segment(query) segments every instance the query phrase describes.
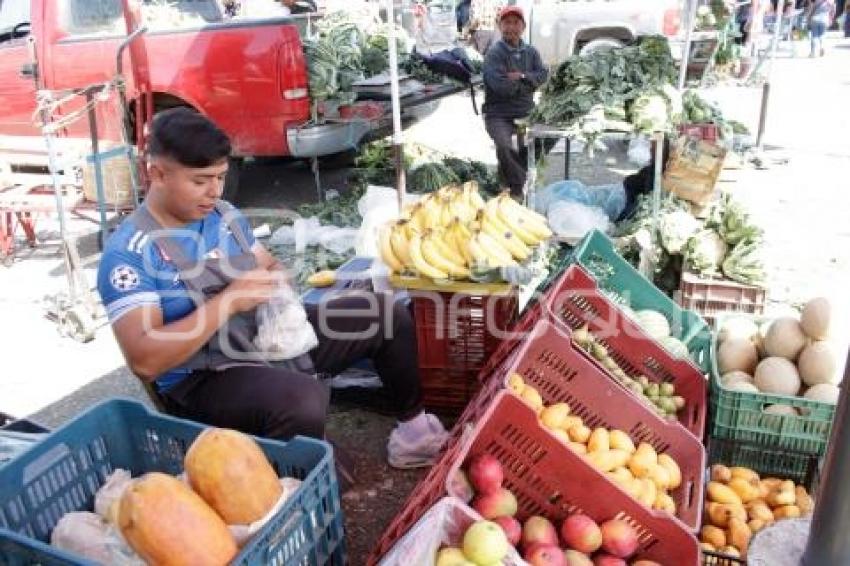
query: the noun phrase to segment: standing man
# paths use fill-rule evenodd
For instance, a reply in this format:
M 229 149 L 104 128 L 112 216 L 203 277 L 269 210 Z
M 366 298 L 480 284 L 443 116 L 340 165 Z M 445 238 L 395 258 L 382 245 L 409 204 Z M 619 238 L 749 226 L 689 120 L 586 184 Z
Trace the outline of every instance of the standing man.
M 526 178 L 527 164 L 521 156 L 526 152 L 515 150 L 512 139 L 516 129 L 515 120 L 528 117 L 534 105 L 533 95 L 546 79 L 548 74 L 537 49 L 521 41 L 526 25 L 522 9 L 517 6 L 507 6 L 499 12 L 499 26 L 502 39 L 496 42 L 488 52 L 484 62 L 483 75 L 485 87 L 485 101 L 483 108 L 486 130 L 495 143 L 501 181 L 510 188 L 513 197 L 521 197 Z

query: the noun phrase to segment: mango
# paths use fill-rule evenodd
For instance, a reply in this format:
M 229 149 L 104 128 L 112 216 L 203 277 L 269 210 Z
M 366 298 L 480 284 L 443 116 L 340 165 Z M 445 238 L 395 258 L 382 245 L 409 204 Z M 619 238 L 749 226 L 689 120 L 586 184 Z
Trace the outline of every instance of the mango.
M 593 431 L 588 440 L 588 452 L 592 453 L 595 452 L 606 452 L 610 450 L 610 438 L 608 430 L 600 426 Z
M 747 503 L 758 498 L 760 493 L 758 480 L 748 479 L 738 476 L 732 478 L 727 485 L 731 489 L 738 495 L 743 503 Z
M 727 486 L 717 482 L 711 481 L 707 486 L 707 492 L 710 500 L 718 503 L 722 503 L 742 505 L 743 503 L 737 493 Z
M 704 525 L 700 532 L 700 541 L 708 543 L 716 548 L 720 548 L 726 546 L 726 533 L 720 528 L 710 525 Z
M 630 454 L 635 452 L 636 448 L 632 440 L 628 435 L 628 434 L 621 430 L 614 429 L 609 432 L 609 441 L 611 449 L 615 449 L 627 451 Z
M 656 462 L 665 469 L 669 476 L 669 480 L 668 489 L 675 490 L 682 484 L 682 477 L 680 469 L 678 465 L 672 457 L 666 454 L 659 454 Z
M 776 520 L 788 519 L 793 518 L 799 518 L 802 514 L 800 508 L 795 505 L 784 505 L 786 506 L 779 507 L 773 510 L 773 514 Z

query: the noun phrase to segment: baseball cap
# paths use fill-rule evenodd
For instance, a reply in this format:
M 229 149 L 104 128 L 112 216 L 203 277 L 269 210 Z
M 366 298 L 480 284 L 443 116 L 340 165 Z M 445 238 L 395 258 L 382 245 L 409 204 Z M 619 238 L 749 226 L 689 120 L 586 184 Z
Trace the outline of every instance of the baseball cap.
M 499 13 L 499 21 L 508 16 L 512 15 L 517 17 L 525 23 L 524 13 L 521 7 L 514 5 L 506 6 L 501 9 Z

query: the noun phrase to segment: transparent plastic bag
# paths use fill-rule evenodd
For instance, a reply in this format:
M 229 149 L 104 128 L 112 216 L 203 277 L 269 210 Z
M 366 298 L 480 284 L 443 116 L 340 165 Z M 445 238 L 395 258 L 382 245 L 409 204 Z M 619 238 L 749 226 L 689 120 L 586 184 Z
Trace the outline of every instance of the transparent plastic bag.
M 51 533 L 50 545 L 54 547 L 81 556 L 98 563 L 113 566 L 145 566 L 145 562 L 130 548 L 116 527 L 112 526 L 97 514 L 88 512 L 71 512 L 62 516 Z
M 362 222 L 356 237 L 355 251 L 358 256 L 367 257 L 380 257 L 377 246 L 379 238 L 379 230 L 390 221 L 398 219 L 400 215 L 398 205 L 398 194 L 395 189 L 379 186 L 370 185 L 364 194 L 359 200 L 357 206 Z M 419 195 L 405 194 L 405 205 L 414 203 L 420 199 Z
M 125 490 L 130 484 L 132 480 L 130 472 L 120 468 L 113 471 L 107 478 L 105 483 L 97 492 L 95 496 L 95 511 L 100 517 L 113 524 L 117 524 L 117 505 Z
M 244 546 L 251 538 L 255 534 L 270 520 L 279 512 L 281 508 L 292 495 L 297 491 L 301 484 L 300 480 L 289 477 L 280 478 L 280 483 L 283 489 L 281 496 L 276 503 L 265 516 L 249 525 L 228 525 L 228 528 L 235 539 L 239 547 Z
M 269 302 L 259 306 L 256 313 L 258 329 L 254 344 L 268 361 L 279 361 L 292 359 L 308 352 L 319 344 L 314 330 L 306 315 L 304 308 L 294 291 L 287 285 L 281 285 L 278 294 Z
M 547 215 L 551 229 L 560 237 L 579 239 L 591 230 L 596 229 L 607 232 L 610 226 L 610 221 L 606 213 L 600 208 L 569 201 L 559 201 L 551 206 Z
M 629 161 L 638 166 L 642 167 L 648 165 L 652 159 L 651 150 L 651 143 L 649 138 L 643 135 L 638 135 L 630 139 L 627 153 Z
M 378 566 L 434 566 L 437 553 L 444 546 L 461 547 L 463 535 L 469 526 L 483 517 L 455 497 L 445 497 L 428 510 L 412 528 L 390 550 L 380 562 Z M 507 566 L 529 566 L 520 558 L 515 549 L 510 548 L 507 555 L 500 564 Z

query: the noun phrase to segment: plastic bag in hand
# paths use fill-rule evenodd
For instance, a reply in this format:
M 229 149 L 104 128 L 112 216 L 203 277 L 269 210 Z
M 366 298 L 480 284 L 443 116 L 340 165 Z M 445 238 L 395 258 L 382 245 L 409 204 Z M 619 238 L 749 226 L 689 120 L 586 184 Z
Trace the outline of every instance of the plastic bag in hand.
M 318 340 L 314 330 L 298 297 L 289 286 L 282 285 L 277 295 L 270 301 L 257 308 L 257 321 L 258 331 L 254 343 L 258 350 L 263 353 L 268 360 L 273 361 L 289 360 L 306 353 L 318 345 Z

